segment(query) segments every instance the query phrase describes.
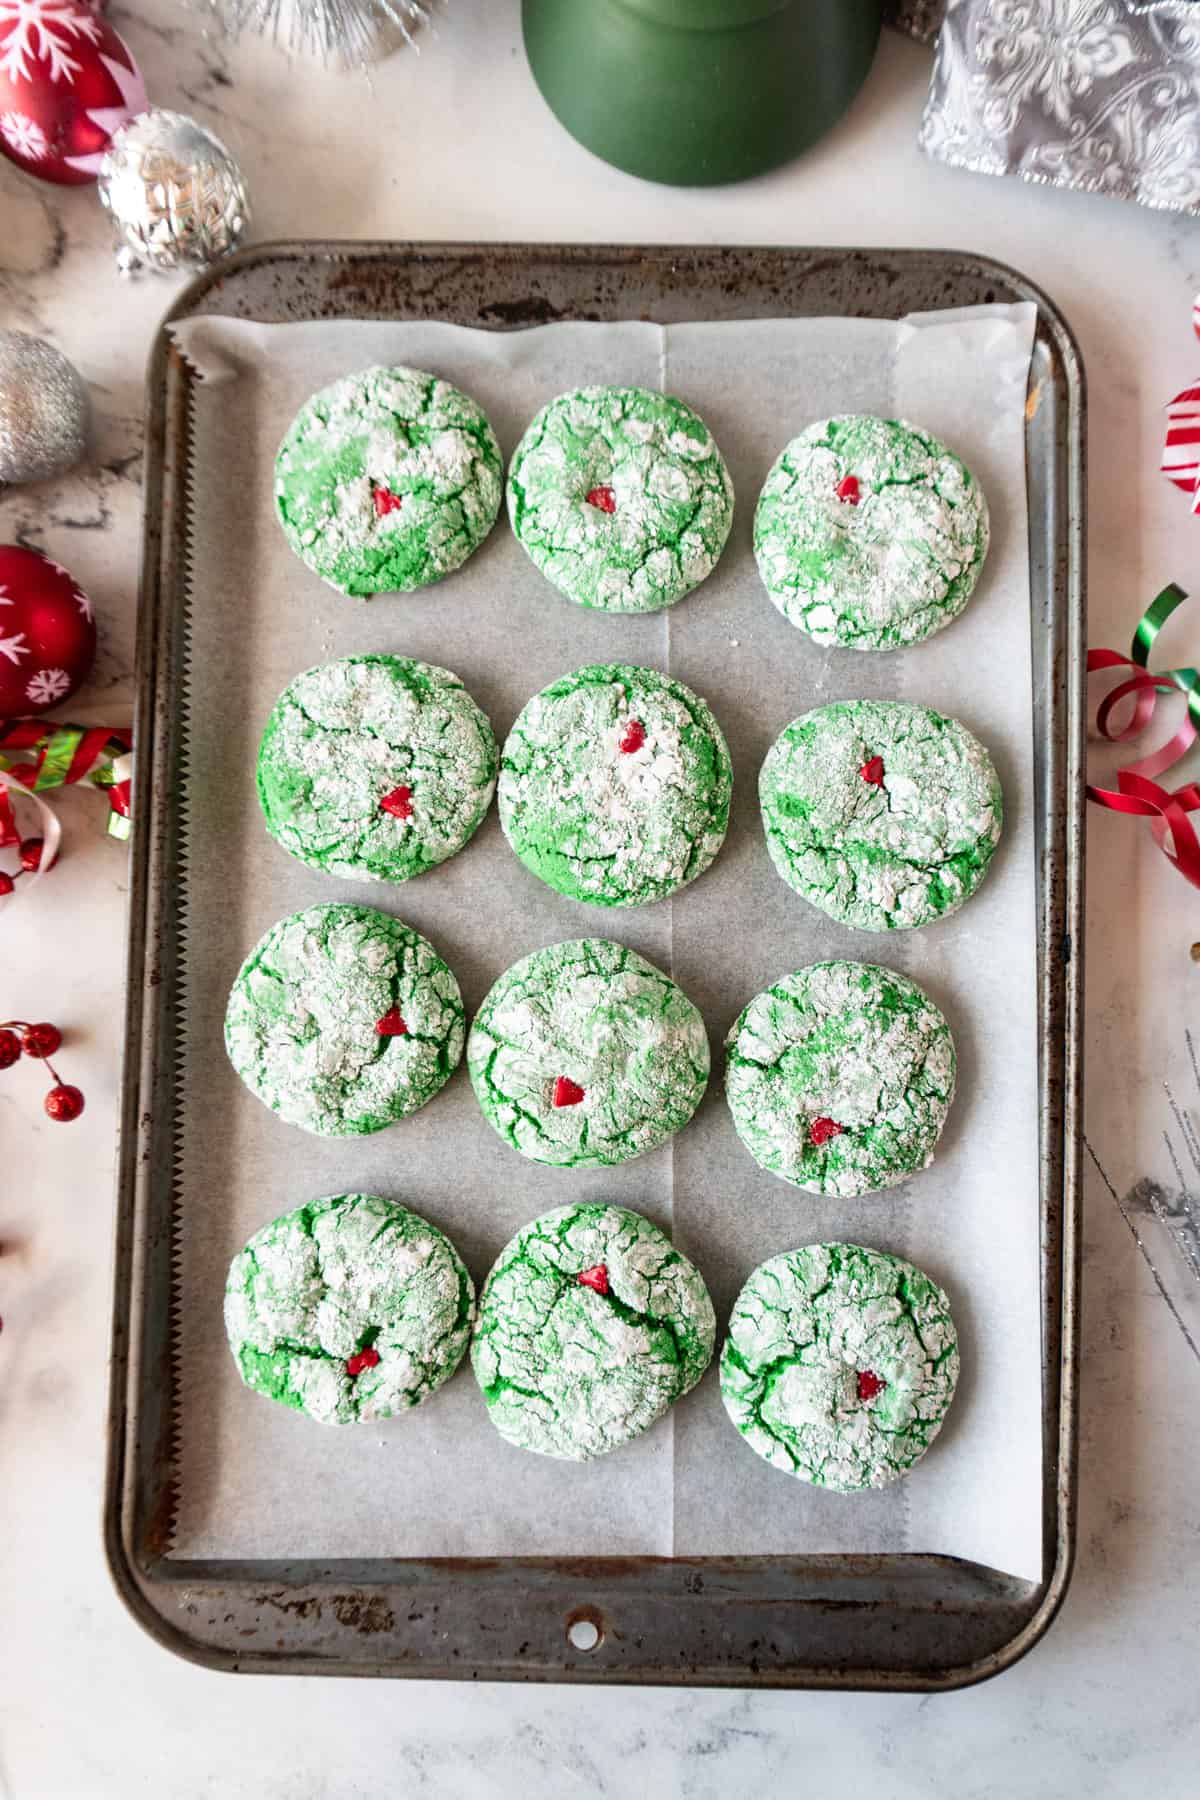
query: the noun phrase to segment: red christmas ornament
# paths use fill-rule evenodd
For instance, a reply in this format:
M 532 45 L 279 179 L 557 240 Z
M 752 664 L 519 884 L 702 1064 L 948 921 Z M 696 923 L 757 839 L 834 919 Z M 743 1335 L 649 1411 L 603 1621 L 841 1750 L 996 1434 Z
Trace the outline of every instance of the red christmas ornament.
M 10 896 L 14 890 L 15 884 L 13 877 L 9 875 L 6 871 L 0 871 L 0 898 Z
M 568 1078 L 560 1076 L 555 1081 L 552 1098 L 552 1103 L 555 1108 L 571 1107 L 580 1103 L 585 1099 L 585 1090 Z
M 26 1026 L 22 1036 L 22 1048 L 25 1054 L 33 1058 L 44 1059 L 54 1056 L 62 1045 L 62 1032 L 51 1022 L 40 1022 Z
M 91 604 L 66 570 L 37 551 L 14 545 L 1 545 L 0 550 L 0 719 L 45 711 L 73 693 L 85 679 L 95 658 L 96 634 Z M 0 33 L 3 28 L 5 0 L 0 0 Z
M 576 1278 L 577 1283 L 590 1288 L 602 1296 L 606 1296 L 609 1292 L 609 1283 L 607 1267 L 604 1263 L 586 1269 L 578 1274 Z
M 12 1066 L 19 1060 L 22 1050 L 21 1041 L 16 1032 L 10 1029 L 0 1029 L 0 1070 L 6 1069 Z
M 49 1117 L 57 1122 L 72 1122 L 80 1116 L 84 1109 L 85 1103 L 83 1094 L 78 1087 L 60 1083 L 51 1089 L 46 1096 L 44 1104 L 45 1110 Z
M 114 133 L 148 105 L 144 82 L 128 49 L 115 30 L 87 0 L 0 0 L 0 151 L 25 172 L 59 184 L 84 184 L 95 180 Z

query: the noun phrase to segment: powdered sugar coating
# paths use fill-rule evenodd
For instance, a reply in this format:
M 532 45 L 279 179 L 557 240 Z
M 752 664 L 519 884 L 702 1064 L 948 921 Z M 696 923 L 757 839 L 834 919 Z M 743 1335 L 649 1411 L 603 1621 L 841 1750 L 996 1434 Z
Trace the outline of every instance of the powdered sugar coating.
M 607 1166 L 634 1158 L 655 1148 L 689 1120 L 703 1095 L 711 1065 L 707 1037 L 699 1012 L 669 977 L 630 949 L 607 940 L 592 938 L 549 946 L 517 962 L 502 975 L 484 999 L 471 1030 L 467 1050 L 468 1070 L 483 1113 L 507 1143 L 534 1161 L 565 1167 Z M 561 1079 L 584 1091 L 582 1101 L 555 1105 L 555 1089 Z
M 254 1235 L 230 1265 L 223 1312 L 231 1348 L 245 1384 L 326 1424 L 382 1419 L 422 1403 L 454 1373 L 467 1347 L 474 1313 L 474 1286 L 456 1250 L 442 1232 L 409 1210 L 373 1195 L 347 1194 L 322 1199 L 274 1220 Z M 354 1373 L 346 1366 L 365 1350 L 376 1359 Z
M 724 460 L 702 419 L 680 399 L 641 388 L 595 386 L 567 392 L 548 403 L 534 418 L 514 452 L 508 475 L 507 504 L 514 532 L 540 571 L 570 599 L 581 605 L 619 613 L 644 613 L 672 605 L 705 579 L 718 562 L 732 523 L 733 488 Z M 602 499 L 603 504 L 589 503 L 589 493 Z
M 843 923 L 871 931 L 915 928 L 954 911 L 976 892 L 1002 834 L 1003 796 L 989 753 L 961 723 L 927 708 L 897 701 L 835 702 L 799 717 L 784 730 L 765 758 L 758 783 L 768 848 L 780 876 L 808 900 Z M 877 757 L 883 771 L 868 768 Z
M 652 1223 L 639 1214 L 611 1205 L 566 1206 L 534 1220 L 507 1245 L 484 1285 L 472 1348 L 473 1366 L 494 1424 L 507 1440 L 528 1451 L 583 1461 L 602 1455 L 646 1430 L 700 1380 L 712 1357 L 716 1322 L 710 1297 L 698 1271 Z M 603 1293 L 579 1280 L 580 1273 L 604 1269 Z
M 966 607 L 989 547 L 988 511 L 981 487 L 966 466 L 939 440 L 907 423 L 851 414 L 816 422 L 791 441 L 770 470 L 755 511 L 754 544 L 760 575 L 775 606 L 818 642 L 878 651 L 914 643 L 943 628 Z
M 930 1163 L 953 1098 L 957 1071 L 953 1040 L 943 1014 L 909 978 L 876 965 L 837 961 L 814 964 L 795 972 L 755 997 L 738 1018 L 727 1037 L 726 1094 L 736 1131 L 759 1165 L 805 1191 L 852 1197 L 889 1187 Z
M 343 378 L 312 395 L 288 429 L 276 458 L 275 491 L 278 515 L 291 547 L 327 584 L 346 594 L 368 597 L 379 592 L 412 590 L 444 578 L 460 566 L 489 534 L 499 512 L 503 484 L 501 451 L 489 421 L 476 401 L 434 375 L 402 366 L 372 368 Z
M 462 1057 L 464 1037 L 463 1005 L 456 978 L 426 940 L 392 916 L 362 906 L 323 904 L 286 917 L 271 927 L 247 958 L 233 984 L 225 1020 L 226 1046 L 233 1066 L 253 1092 L 287 1122 L 319 1135 L 352 1136 L 379 1130 L 421 1107 L 444 1085 Z M 405 1032 L 386 1036 L 375 1028 L 395 1008 L 404 1020 Z
M 850 1244 L 809 1245 L 771 1258 L 753 1271 L 734 1305 L 720 1361 L 721 1395 L 730 1418 L 757 1453 L 776 1467 L 810 1483 L 843 1492 L 882 1487 L 905 1473 L 924 1453 L 940 1429 L 952 1400 L 959 1372 L 957 1340 L 947 1295 L 924 1272 L 896 1257 Z M 863 1395 L 859 1377 L 872 1374 L 881 1386 Z
M 494 790 L 498 753 L 490 723 L 455 675 L 436 666 L 391 656 L 364 654 L 309 668 L 290 683 L 274 706 L 258 752 L 257 786 L 268 829 L 291 855 L 334 876 L 403 881 L 440 863 L 461 849 L 484 818 Z M 408 793 L 403 808 L 389 812 L 381 802 L 402 786 Z
M 728 821 L 733 772 L 724 738 L 708 706 L 683 684 L 655 670 L 621 665 L 590 665 L 558 680 L 526 704 L 504 745 L 499 785 L 500 824 L 520 860 L 551 887 L 573 898 L 605 906 L 637 905 L 666 897 L 703 872 L 721 848 Z

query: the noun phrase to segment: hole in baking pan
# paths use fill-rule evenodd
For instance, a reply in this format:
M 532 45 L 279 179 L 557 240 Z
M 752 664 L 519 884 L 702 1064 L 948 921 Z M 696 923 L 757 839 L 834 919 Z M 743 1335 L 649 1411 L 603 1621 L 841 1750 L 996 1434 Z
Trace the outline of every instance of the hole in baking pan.
M 591 1609 L 580 1609 L 568 1616 L 566 1623 L 566 1636 L 573 1649 L 582 1652 L 591 1652 L 600 1646 L 604 1635 L 600 1616 Z

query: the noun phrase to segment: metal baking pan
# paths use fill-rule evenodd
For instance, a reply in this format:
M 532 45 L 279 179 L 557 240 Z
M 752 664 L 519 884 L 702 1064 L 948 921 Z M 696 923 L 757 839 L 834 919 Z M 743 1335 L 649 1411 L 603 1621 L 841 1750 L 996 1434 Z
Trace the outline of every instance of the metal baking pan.
M 1027 413 L 1038 923 L 1044 1574 L 1036 1584 L 954 1558 L 931 1555 L 654 1558 L 183 1560 L 168 1556 L 176 1496 L 175 1077 L 178 981 L 185 945 L 174 898 L 181 851 L 177 794 L 186 761 L 178 703 L 188 681 L 185 594 L 189 391 L 194 375 L 161 328 L 151 357 L 136 732 L 137 815 L 133 835 L 106 1506 L 106 1549 L 115 1584 L 137 1620 L 166 1647 L 207 1666 L 234 1671 L 883 1690 L 938 1690 L 971 1684 L 1013 1664 L 1049 1626 L 1069 1583 L 1075 1527 L 1078 1357 L 1084 728 L 1084 377 L 1077 345 L 1054 305 L 1019 273 L 976 255 L 929 251 L 297 243 L 251 248 L 196 281 L 173 306 L 168 321 L 207 313 L 272 322 L 334 318 L 432 318 L 503 331 L 559 319 L 720 319 L 834 314 L 885 317 L 952 305 L 1029 300 L 1039 309 Z

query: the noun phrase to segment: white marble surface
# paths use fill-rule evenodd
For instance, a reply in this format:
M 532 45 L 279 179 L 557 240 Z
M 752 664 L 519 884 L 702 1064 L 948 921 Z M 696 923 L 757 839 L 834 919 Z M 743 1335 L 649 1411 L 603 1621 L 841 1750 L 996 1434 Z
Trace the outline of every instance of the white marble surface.
M 99 1545 L 115 1091 L 125 893 L 124 853 L 100 834 L 99 800 L 75 793 L 62 804 L 68 855 L 32 901 L 9 906 L 0 929 L 0 1007 L 6 1015 L 55 1018 L 69 1031 L 62 1071 L 87 1091 L 88 1112 L 70 1128 L 47 1122 L 27 1066 L 0 1077 L 0 1419 L 0 1595 L 0 1794 L 25 1800 L 234 1797 L 582 1795 L 714 1797 L 867 1787 L 883 1795 L 1189 1797 L 1197 1793 L 1200 1728 L 1193 1675 L 1200 1590 L 1200 1362 L 1163 1300 L 1115 1202 L 1146 1177 L 1171 1185 L 1169 1094 L 1196 1099 L 1183 1033 L 1200 975 L 1188 952 L 1200 932 L 1200 903 L 1131 822 L 1093 817 L 1089 856 L 1087 1132 L 1106 1179 L 1088 1162 L 1082 1484 L 1078 1574 L 1060 1621 L 1024 1664 L 983 1688 L 938 1699 L 494 1688 L 230 1678 L 193 1669 L 161 1652 L 126 1617 L 111 1592 Z M 924 161 L 913 143 L 929 61 L 917 47 L 889 38 L 853 113 L 819 150 L 783 173 L 730 191 L 668 192 L 607 171 L 559 133 L 531 85 L 519 46 L 516 0 L 451 0 L 437 40 L 363 78 L 293 64 L 264 45 L 219 49 L 173 0 L 111 14 L 141 60 L 153 98 L 211 122 L 239 152 L 255 198 L 255 235 L 956 245 L 1020 265 L 1060 303 L 1081 339 L 1090 375 L 1092 642 L 1122 644 L 1139 609 L 1167 578 L 1193 583 L 1200 525 L 1156 474 L 1162 403 L 1200 367 L 1188 311 L 1200 278 L 1198 226 L 1113 203 L 948 172 Z M 0 321 L 52 336 L 91 382 L 100 419 L 95 464 L 59 483 L 0 496 L 0 538 L 42 545 L 76 573 L 98 604 L 103 642 L 95 677 L 72 712 L 95 723 L 124 716 L 130 692 L 138 538 L 141 383 L 147 344 L 171 284 L 121 285 L 108 255 L 105 222 L 89 192 L 39 187 L 0 163 Z M 1171 661 L 1197 658 L 1196 624 L 1165 645 Z

